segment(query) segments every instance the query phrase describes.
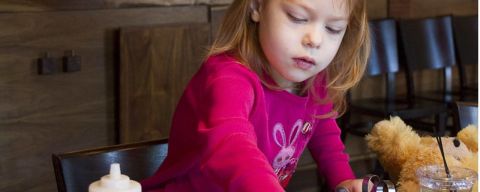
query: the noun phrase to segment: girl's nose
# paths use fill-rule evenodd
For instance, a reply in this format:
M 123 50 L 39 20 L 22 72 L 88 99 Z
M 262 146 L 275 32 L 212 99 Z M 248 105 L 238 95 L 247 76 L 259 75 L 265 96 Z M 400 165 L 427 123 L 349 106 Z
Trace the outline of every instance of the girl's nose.
M 315 29 L 313 29 L 306 33 L 302 40 L 302 43 L 305 47 L 317 49 L 321 47 L 320 46 L 322 40 L 322 36 L 320 31 Z

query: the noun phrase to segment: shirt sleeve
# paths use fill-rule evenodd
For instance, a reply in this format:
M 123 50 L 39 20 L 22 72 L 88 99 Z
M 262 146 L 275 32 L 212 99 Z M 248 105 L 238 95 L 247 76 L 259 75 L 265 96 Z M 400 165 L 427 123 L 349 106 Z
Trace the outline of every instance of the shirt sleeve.
M 340 134 L 341 132 L 334 118 L 327 118 L 325 119 L 319 119 L 312 137 L 309 142 L 308 147 L 317 164 L 319 173 L 325 177 L 330 188 L 334 188 L 343 181 L 349 179 L 355 179 L 355 176 L 349 164 L 349 157 L 344 151 L 344 146 L 340 138 Z
M 265 156 L 259 149 L 256 142 L 256 138 L 253 125 L 249 121 L 249 116 L 254 105 L 254 101 L 255 93 L 252 84 L 247 79 L 224 77 L 213 80 L 209 85 L 202 100 L 203 105 L 202 118 L 203 125 L 197 130 L 207 137 L 206 151 L 201 161 L 200 170 L 227 191 L 284 191 L 277 179 L 270 164 Z

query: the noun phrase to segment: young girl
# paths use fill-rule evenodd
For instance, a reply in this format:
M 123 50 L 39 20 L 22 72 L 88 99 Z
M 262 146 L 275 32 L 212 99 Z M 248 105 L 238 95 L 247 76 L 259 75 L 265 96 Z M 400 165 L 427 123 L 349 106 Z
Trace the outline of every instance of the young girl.
M 264 191 L 269 192 L 284 191 L 295 170 L 298 161 L 304 149 L 308 147 L 317 163 L 319 172 L 324 176 L 331 188 L 339 187 L 351 191 L 361 192 L 361 181 L 355 178 L 348 162 L 348 158 L 340 139 L 340 130 L 335 121 L 336 116 L 344 111 L 344 96 L 346 91 L 359 81 L 363 73 L 369 51 L 368 29 L 365 0 L 235 0 L 227 11 L 218 36 L 201 68 L 189 83 L 178 105 L 174 116 L 170 135 L 168 156 L 162 165 L 152 177 L 142 181 L 143 191 L 172 191 L 176 192 L 197 191 Z

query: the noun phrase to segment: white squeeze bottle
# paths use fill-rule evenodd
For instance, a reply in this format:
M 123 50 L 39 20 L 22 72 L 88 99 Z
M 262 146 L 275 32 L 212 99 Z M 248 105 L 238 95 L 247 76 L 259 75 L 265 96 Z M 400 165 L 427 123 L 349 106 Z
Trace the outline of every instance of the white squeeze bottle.
M 123 175 L 122 176 L 120 169 L 120 165 L 117 163 L 113 163 L 110 167 L 110 174 L 108 175 L 103 176 L 100 180 L 94 182 L 89 185 L 89 192 L 141 192 L 141 185 L 137 182 L 133 180 L 130 180 L 129 176 Z

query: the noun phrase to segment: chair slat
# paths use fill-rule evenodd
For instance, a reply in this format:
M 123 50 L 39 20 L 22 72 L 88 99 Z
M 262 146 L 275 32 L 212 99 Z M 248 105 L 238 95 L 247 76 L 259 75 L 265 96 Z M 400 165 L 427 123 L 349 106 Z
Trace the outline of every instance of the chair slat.
M 168 150 L 168 139 L 163 139 L 144 142 L 103 147 L 52 155 L 52 159 L 58 188 L 58 192 L 83 192 L 88 191 L 89 184 L 99 179 L 103 176 L 109 174 L 110 164 L 115 163 L 119 163 L 121 168 L 122 173 L 128 176 L 133 180 L 140 181 L 152 175 L 158 168 L 167 156 Z

